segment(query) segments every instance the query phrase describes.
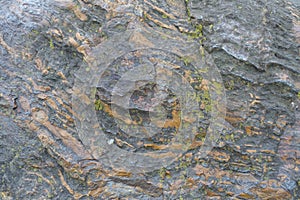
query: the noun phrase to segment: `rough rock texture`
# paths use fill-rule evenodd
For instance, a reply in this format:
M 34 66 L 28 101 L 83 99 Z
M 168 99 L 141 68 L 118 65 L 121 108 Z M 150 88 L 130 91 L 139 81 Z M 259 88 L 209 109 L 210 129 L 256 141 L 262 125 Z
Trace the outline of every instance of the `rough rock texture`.
M 182 1 L 176 0 L 152 1 L 61 0 L 49 1 L 28 0 L 12 1 L 0 0 L 0 153 L 0 199 L 296 199 L 300 198 L 300 66 L 300 39 L 299 2 L 283 0 L 277 1 L 257 0 L 252 1 L 196 0 Z M 170 66 L 186 79 L 200 95 L 198 99 L 202 117 L 192 145 L 176 159 L 160 168 L 136 173 L 130 169 L 114 168 L 114 163 L 106 164 L 112 160 L 103 159 L 96 146 L 102 143 L 93 138 L 84 138 L 78 127 L 90 129 L 82 125 L 86 116 L 80 116 L 73 97 L 80 94 L 80 100 L 94 107 L 98 122 L 93 128 L 102 128 L 109 139 L 109 144 L 130 153 L 138 153 L 163 151 L 181 124 L 178 106 L 183 107 L 173 90 L 156 90 L 155 85 L 139 85 L 127 107 L 113 102 L 111 96 L 115 91 L 111 86 L 121 77 L 118 66 L 137 66 L 143 64 L 151 66 Z M 101 80 L 107 80 L 95 86 L 95 91 L 89 91 L 93 98 L 77 92 L 82 73 L 97 69 L 86 63 L 102 63 L 96 52 L 104 52 L 103 46 L 110 44 L 119 46 L 107 47 L 107 54 L 123 52 L 126 46 L 121 44 L 129 30 L 140 30 L 125 42 L 131 44 L 131 40 L 139 47 L 148 47 L 149 51 L 136 50 L 113 59 Z M 166 110 L 166 121 L 162 126 L 159 120 L 154 123 L 163 130 L 161 134 L 141 139 L 135 135 L 129 137 L 125 130 L 119 130 L 112 118 L 116 118 L 129 124 L 148 124 L 150 116 L 158 113 L 150 109 L 160 97 L 166 99 L 161 108 Z M 227 99 L 225 122 L 222 122 L 222 133 L 211 143 L 215 146 L 207 155 L 201 156 L 202 149 L 209 135 L 209 120 L 213 115 L 217 99 Z M 180 54 L 180 42 L 188 44 L 198 56 L 208 60 L 201 69 L 204 74 L 213 71 L 212 66 L 219 70 L 223 85 L 209 85 L 209 82 L 219 82 L 195 73 L 193 59 Z M 130 110 L 133 120 L 125 121 L 122 109 Z M 208 86 L 214 87 L 215 94 L 222 94 L 221 98 L 214 98 L 212 90 L 207 97 Z M 121 115 L 117 117 L 113 113 L 113 106 L 120 106 Z M 183 119 L 188 122 L 193 121 L 192 117 Z M 162 52 L 152 49 L 161 46 Z M 170 75 L 162 69 L 159 73 Z M 148 98 L 153 93 L 161 95 Z

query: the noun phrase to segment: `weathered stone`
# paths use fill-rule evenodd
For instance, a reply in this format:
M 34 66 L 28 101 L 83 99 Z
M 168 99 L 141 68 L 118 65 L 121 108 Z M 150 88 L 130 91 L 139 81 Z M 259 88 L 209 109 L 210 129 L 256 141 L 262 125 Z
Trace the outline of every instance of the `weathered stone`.
M 217 199 L 237 198 L 242 199 L 296 199 L 300 197 L 300 167 L 299 114 L 300 104 L 299 3 L 293 0 L 267 1 L 248 1 L 194 0 L 186 1 L 172 0 L 158 1 L 152 0 L 142 1 L 70 0 L 41 1 L 35 0 L 8 1 L 0 0 L 0 147 L 1 151 L 0 158 L 0 199 L 7 199 L 200 199 L 208 198 Z M 176 92 L 177 88 L 189 89 L 188 84 L 200 95 L 188 99 L 186 108 L 193 105 L 191 100 L 196 99 L 198 114 L 191 112 L 184 114 L 183 104 Z M 183 141 L 190 141 L 190 146 L 183 143 L 170 143 L 180 129 L 189 124 L 196 125 L 182 134 Z M 131 157 L 135 153 L 152 156 L 154 164 L 151 170 L 142 165 L 131 167 L 149 161 L 143 157 Z M 157 169 L 161 159 L 175 156 L 175 160 Z M 160 87 L 154 84 L 144 84 L 153 79 L 153 73 L 160 77 Z M 162 132 L 144 136 L 143 127 Z M 103 132 L 108 139 L 106 145 L 96 137 Z M 104 54 L 109 55 L 107 62 L 108 68 L 102 71 Z M 127 73 L 138 66 L 145 66 L 143 72 Z M 97 72 L 102 80 L 88 88 L 87 83 L 95 83 Z M 138 125 L 144 125 L 139 131 L 125 132 Z M 182 78 L 172 82 L 174 87 L 167 84 L 169 80 L 175 80 L 177 73 Z M 132 86 L 131 90 L 119 83 L 120 79 Z M 220 78 L 212 77 L 216 71 L 220 72 Z M 96 115 L 84 111 L 91 108 Z M 212 128 L 218 137 L 209 134 Z M 122 105 L 124 99 L 128 99 L 130 103 Z M 222 102 L 227 99 L 227 104 L 222 109 Z M 123 126 L 116 124 L 117 120 L 124 122 Z M 76 96 L 83 103 L 77 105 Z M 176 158 L 179 149 L 184 151 Z M 220 117 L 225 121 L 213 120 Z M 87 106 L 78 109 L 78 105 Z M 165 154 L 156 154 L 159 150 Z M 201 57 L 198 63 L 193 62 Z

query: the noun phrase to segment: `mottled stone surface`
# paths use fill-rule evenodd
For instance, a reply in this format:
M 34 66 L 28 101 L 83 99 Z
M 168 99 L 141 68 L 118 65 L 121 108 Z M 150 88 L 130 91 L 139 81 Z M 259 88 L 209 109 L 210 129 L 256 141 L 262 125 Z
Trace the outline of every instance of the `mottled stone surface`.
M 298 199 L 300 195 L 300 145 L 300 113 L 300 26 L 298 1 L 245 1 L 198 0 L 180 1 L 176 0 L 152 1 L 65 0 L 45 1 L 32 0 L 10 1 L 0 0 L 0 166 L 0 199 Z M 115 167 L 114 163 L 121 162 L 102 155 L 99 149 L 103 143 L 97 139 L 97 135 L 87 137 L 83 130 L 96 130 L 101 128 L 108 138 L 108 145 L 112 145 L 121 152 L 153 154 L 165 151 L 165 156 L 170 156 L 167 146 L 182 125 L 195 122 L 193 115 L 182 117 L 183 105 L 181 99 L 176 97 L 177 81 L 172 91 L 152 84 L 136 83 L 128 105 L 122 105 L 111 96 L 119 91 L 113 88 L 128 69 L 147 64 L 146 70 L 155 69 L 157 73 L 168 78 L 160 80 L 161 85 L 172 76 L 164 67 L 174 71 L 184 77 L 183 85 L 189 83 L 200 96 L 195 98 L 201 111 L 199 123 L 187 130 L 194 131 L 193 127 L 197 127 L 192 144 L 174 160 L 165 164 L 160 168 L 146 171 Z M 166 121 L 157 120 L 152 123 L 161 129 L 161 133 L 142 138 L 139 132 L 126 133 L 126 126 L 116 127 L 114 118 L 131 125 L 149 124 L 151 116 L 159 116 Z M 112 51 L 124 55 L 117 57 L 108 56 L 112 61 L 98 83 L 92 87 L 96 90 L 81 90 L 80 81 L 94 83 L 95 73 L 102 73 L 99 63 L 103 63 L 99 55 L 111 55 Z M 90 105 L 85 108 L 94 108 L 97 124 L 85 128 L 87 116 L 81 115 L 75 105 Z M 132 80 L 152 80 L 151 71 L 148 76 L 136 73 Z M 209 128 L 215 123 L 213 133 L 221 131 L 217 138 L 210 137 Z M 202 156 L 204 145 L 214 145 L 210 152 Z M 189 45 L 195 55 L 185 56 Z M 201 66 L 192 62 L 202 57 Z M 225 118 L 223 121 L 214 120 L 212 116 Z M 79 98 L 85 104 L 77 104 L 75 96 Z M 163 101 L 159 110 L 151 109 Z M 124 117 L 128 109 L 131 121 Z M 128 157 L 129 162 L 137 162 L 134 157 Z M 107 146 L 103 152 L 111 153 Z M 172 145 L 174 149 L 185 146 Z M 128 88 L 118 85 L 123 91 Z M 166 114 L 160 116 L 162 109 Z M 132 32 L 129 38 L 124 37 Z

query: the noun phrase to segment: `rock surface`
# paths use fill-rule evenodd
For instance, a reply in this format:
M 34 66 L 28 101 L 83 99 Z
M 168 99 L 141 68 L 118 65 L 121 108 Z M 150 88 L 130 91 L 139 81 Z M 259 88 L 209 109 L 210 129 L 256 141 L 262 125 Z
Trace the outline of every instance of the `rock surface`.
M 197 0 L 181 1 L 177 0 L 149 1 L 66 0 L 44 1 L 32 0 L 10 1 L 0 0 L 0 148 L 0 195 L 1 199 L 296 199 L 300 198 L 300 111 L 300 39 L 299 2 L 286 0 L 274 1 L 245 1 Z M 191 89 L 196 92 L 195 101 L 200 108 L 197 117 L 193 115 L 193 102 L 184 104 L 184 98 L 178 97 L 178 91 Z M 156 155 L 160 152 L 152 171 L 141 164 L 147 161 L 131 155 Z M 168 145 L 176 136 L 177 131 L 187 137 L 179 141 L 193 140 L 186 150 L 184 145 Z M 142 129 L 134 129 L 138 125 L 162 132 L 141 137 Z M 167 160 L 158 168 L 162 158 L 175 156 L 175 160 Z M 98 137 L 101 132 L 109 140 L 105 144 Z M 120 164 L 132 161 L 128 168 L 121 169 Z M 140 66 L 146 66 L 143 73 L 133 70 Z M 195 122 L 196 117 L 199 121 L 189 129 L 184 126 Z M 118 99 L 130 101 L 125 106 Z M 100 68 L 104 62 L 109 68 Z M 91 90 L 86 83 L 94 84 Z M 175 74 L 180 74 L 181 79 L 176 79 Z M 198 128 L 193 136 L 193 127 Z M 119 85 L 120 80 L 128 82 Z M 179 147 L 185 151 L 176 152 Z M 93 112 L 83 112 L 92 108 Z M 118 120 L 124 124 L 118 126 Z M 95 79 L 99 73 L 100 79 Z M 118 152 L 124 153 L 121 157 Z

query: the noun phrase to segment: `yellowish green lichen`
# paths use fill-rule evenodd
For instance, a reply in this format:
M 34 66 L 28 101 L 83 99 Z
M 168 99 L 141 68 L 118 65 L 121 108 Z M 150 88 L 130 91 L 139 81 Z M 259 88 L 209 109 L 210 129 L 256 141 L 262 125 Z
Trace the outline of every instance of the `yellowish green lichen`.
M 100 100 L 96 100 L 95 103 L 95 110 L 97 110 L 98 111 L 103 109 L 104 107 L 101 101 Z
M 192 58 L 186 57 L 182 57 L 181 59 L 184 63 L 186 66 L 190 64 L 192 60 L 190 59 Z
M 53 49 L 54 48 L 54 44 L 52 39 L 50 39 L 49 44 L 50 48 Z

